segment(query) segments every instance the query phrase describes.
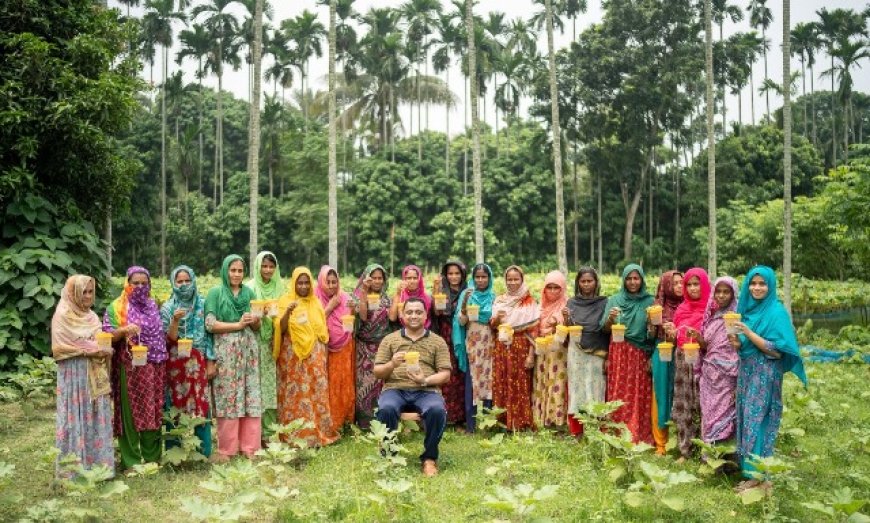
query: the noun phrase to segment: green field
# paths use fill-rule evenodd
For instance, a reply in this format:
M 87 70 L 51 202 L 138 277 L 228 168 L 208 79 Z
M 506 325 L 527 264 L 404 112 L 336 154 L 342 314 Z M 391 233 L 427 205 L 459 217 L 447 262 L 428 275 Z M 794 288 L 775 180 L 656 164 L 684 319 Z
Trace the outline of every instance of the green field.
M 614 466 L 603 459 L 597 446 L 552 433 L 506 435 L 500 444 L 489 445 L 489 434 L 471 436 L 448 430 L 442 444 L 441 475 L 425 480 L 419 473 L 413 457 L 421 451 L 422 441 L 419 432 L 401 436 L 409 452 L 408 465 L 379 475 L 373 469 L 374 444 L 348 436 L 317 454 L 299 468 L 290 468 L 280 481 L 290 489 L 288 499 L 255 502 L 246 513 L 250 520 L 442 521 L 506 519 L 520 521 L 524 518 L 483 501 L 502 487 L 516 489 L 520 484 L 558 489 L 554 497 L 535 503 L 532 515 L 562 521 L 616 520 L 755 521 L 771 515 L 798 521 L 841 520 L 807 508 L 802 503 L 825 503 L 848 490 L 853 499 L 868 498 L 870 483 L 870 391 L 854 385 L 866 381 L 868 366 L 845 364 L 809 364 L 810 388 L 805 393 L 793 377 L 786 380 L 785 400 L 787 410 L 776 455 L 795 468 L 778 479 L 772 498 L 746 507 L 730 488 L 737 479 L 719 474 L 704 476 L 698 473 L 700 462 L 696 460 L 677 466 L 673 456 L 658 458 L 647 452 L 636 458 L 673 472 L 683 471 L 699 477 L 697 481 L 667 489 L 667 497 L 684 500 L 685 510 L 679 514 L 659 503 L 631 509 L 624 498 L 633 480 L 626 476 L 615 483 L 608 478 Z M 130 490 L 106 500 L 85 501 L 64 496 L 64 489 L 54 486 L 51 467 L 39 467 L 40 457 L 53 446 L 54 413 L 50 402 L 44 402 L 26 414 L 19 404 L 0 404 L 0 461 L 15 465 L 0 498 L 0 521 L 16 521 L 55 498 L 64 506 L 88 506 L 100 513 L 100 520 L 189 520 L 181 508 L 183 498 L 199 498 L 206 504 L 221 504 L 236 497 L 211 493 L 199 484 L 209 478 L 208 464 L 179 470 L 167 468 L 155 475 L 124 479 Z M 13 495 L 21 495 L 21 502 L 8 501 Z M 387 492 L 406 487 L 404 493 Z

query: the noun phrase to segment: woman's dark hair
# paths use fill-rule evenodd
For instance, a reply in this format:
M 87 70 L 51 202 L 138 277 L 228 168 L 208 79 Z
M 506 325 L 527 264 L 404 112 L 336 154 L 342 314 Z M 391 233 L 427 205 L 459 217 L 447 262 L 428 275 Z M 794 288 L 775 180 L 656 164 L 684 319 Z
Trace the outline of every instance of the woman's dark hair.
M 263 258 L 263 261 L 269 261 L 276 266 L 277 266 L 277 261 L 275 257 L 271 254 L 265 254 Z

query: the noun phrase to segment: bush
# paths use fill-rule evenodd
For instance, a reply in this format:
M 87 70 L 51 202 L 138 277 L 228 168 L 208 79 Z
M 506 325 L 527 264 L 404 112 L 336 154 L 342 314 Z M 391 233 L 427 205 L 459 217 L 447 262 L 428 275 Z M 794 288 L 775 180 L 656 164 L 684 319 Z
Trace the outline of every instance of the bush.
M 103 295 L 100 289 L 106 289 L 105 276 L 108 272 L 104 247 L 90 222 L 70 221 L 68 217 L 62 217 L 54 205 L 37 195 L 27 195 L 10 202 L 0 236 L 7 247 L 0 249 L 0 368 L 9 367 L 18 354 L 26 353 L 38 356 L 50 354 L 50 321 L 66 278 L 73 273 L 89 274 L 97 279 L 97 295 Z

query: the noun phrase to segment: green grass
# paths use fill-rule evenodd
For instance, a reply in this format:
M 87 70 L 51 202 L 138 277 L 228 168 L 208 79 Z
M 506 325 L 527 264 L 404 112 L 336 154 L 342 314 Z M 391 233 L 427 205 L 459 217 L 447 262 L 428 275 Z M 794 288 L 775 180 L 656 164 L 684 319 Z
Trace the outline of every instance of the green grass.
M 441 446 L 441 475 L 428 480 L 420 475 L 416 458 L 422 448 L 422 434 L 412 433 L 401 436 L 409 451 L 408 467 L 390 473 L 390 479 L 406 478 L 414 485 L 404 494 L 392 495 L 381 493 L 369 458 L 377 452 L 373 445 L 347 435 L 338 443 L 319 451 L 313 459 L 291 474 L 287 486 L 300 492 L 293 498 L 270 506 L 256 505 L 252 520 L 317 521 L 490 521 L 494 519 L 521 520 L 484 505 L 484 497 L 495 492 L 496 487 L 527 483 L 537 488 L 547 485 L 559 485 L 558 495 L 539 503 L 533 515 L 560 521 L 758 521 L 768 512 L 801 521 L 825 521 L 827 517 L 802 506 L 801 502 L 824 501 L 836 490 L 846 486 L 865 499 L 870 491 L 870 393 L 865 386 L 869 368 L 864 365 L 808 364 L 811 386 L 805 393 L 793 376 L 786 379 L 784 431 L 801 427 L 806 434 L 779 438 L 777 455 L 796 467 L 787 477 L 777 482 L 772 500 L 745 507 L 731 489 L 736 479 L 721 475 L 702 477 L 699 483 L 676 486 L 671 492 L 685 499 L 687 509 L 680 514 L 660 505 L 631 509 L 622 500 L 630 479 L 615 485 L 607 478 L 610 467 L 584 442 L 579 443 L 563 435 L 548 433 L 508 435 L 500 445 L 488 448 L 481 444 L 489 435 L 468 436 L 448 429 Z M 54 410 L 49 402 L 26 414 L 19 404 L 0 404 L 0 462 L 15 464 L 13 479 L 0 498 L 21 493 L 23 502 L 0 504 L 0 521 L 18 521 L 32 505 L 64 495 L 53 483 L 53 469 L 38 470 L 39 457 L 52 447 L 54 439 Z M 180 498 L 197 496 L 210 503 L 222 499 L 198 486 L 210 475 L 208 464 L 193 469 L 178 471 L 164 470 L 153 476 L 123 478 L 131 489 L 120 496 L 96 503 L 104 520 L 149 521 L 189 521 L 180 508 Z M 646 454 L 643 459 L 674 471 L 684 470 L 697 475 L 698 460 L 676 466 L 672 456 L 661 458 Z M 490 476 L 486 469 L 512 459 L 514 463 Z M 387 505 L 372 502 L 369 495 L 385 495 Z

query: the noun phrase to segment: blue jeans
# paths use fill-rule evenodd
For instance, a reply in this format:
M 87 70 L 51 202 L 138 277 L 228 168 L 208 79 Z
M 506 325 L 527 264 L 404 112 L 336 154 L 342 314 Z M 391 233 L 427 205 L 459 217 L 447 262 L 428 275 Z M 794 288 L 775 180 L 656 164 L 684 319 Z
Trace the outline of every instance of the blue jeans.
M 446 425 L 446 406 L 442 396 L 436 392 L 415 390 L 388 389 L 384 391 L 378 399 L 378 410 L 376 416 L 379 421 L 387 426 L 389 430 L 393 431 L 397 430 L 402 412 L 413 411 L 419 411 L 423 421 L 425 434 L 424 445 L 424 450 L 420 457 L 421 461 L 438 459 L 438 447 Z

